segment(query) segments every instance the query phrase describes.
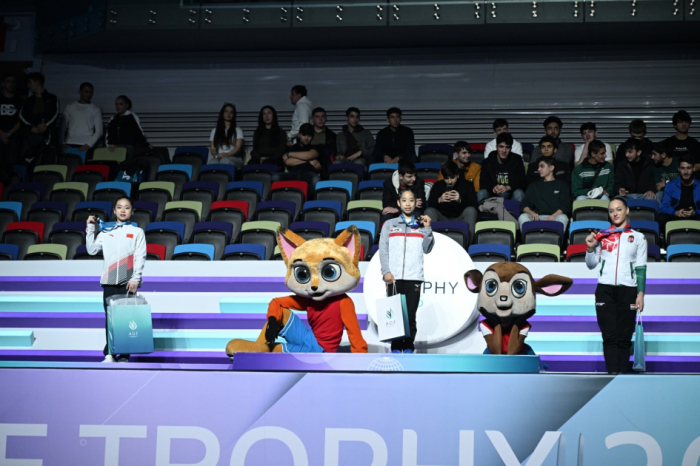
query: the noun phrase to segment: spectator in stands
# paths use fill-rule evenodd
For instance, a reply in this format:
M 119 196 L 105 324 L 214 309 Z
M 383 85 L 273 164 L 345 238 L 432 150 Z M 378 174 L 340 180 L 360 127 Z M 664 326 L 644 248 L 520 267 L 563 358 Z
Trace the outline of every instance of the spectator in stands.
M 448 161 L 442 165 L 440 172 L 443 178 L 436 182 L 431 189 L 428 205 L 430 206 L 424 213 L 434 221 L 458 221 L 468 223 L 470 232 L 469 242 L 473 239 L 475 234 L 475 226 L 477 219 L 477 201 L 476 194 L 473 184 L 464 178 L 462 169 L 453 161 Z
M 36 72 L 27 75 L 28 88 L 32 95 L 24 101 L 20 113 L 20 119 L 26 127 L 21 129 L 22 141 L 22 155 L 29 164 L 45 149 L 50 145 L 55 122 L 59 112 L 59 102 L 57 96 L 50 93 L 44 89 L 45 79 L 43 74 Z
M 453 160 L 462 174 L 465 180 L 473 184 L 476 193 L 481 189 L 480 188 L 481 165 L 470 161 L 471 153 L 471 147 L 469 143 L 465 141 L 457 141 L 453 147 Z M 442 169 L 438 177 L 438 181 L 443 179 Z
M 493 121 L 493 131 L 496 137 L 487 144 L 484 152 L 484 156 L 487 157 L 493 152 L 497 150 L 497 138 L 499 134 L 504 133 L 509 133 L 509 124 L 507 120 L 499 118 Z M 513 139 L 512 148 L 511 152 L 523 156 L 523 152 L 522 145 L 517 141 Z
M 694 171 L 700 170 L 700 143 L 694 138 L 689 136 L 689 130 L 692 120 L 688 112 L 684 110 L 680 110 L 673 115 L 672 121 L 673 125 L 676 130 L 676 134 L 668 138 L 664 141 L 673 156 L 678 157 L 683 154 L 687 153 L 691 155 L 694 165 Z
M 572 195 L 575 200 L 580 200 L 589 199 L 588 193 L 598 187 L 603 189 L 602 195 L 596 198 L 609 200 L 614 187 L 614 170 L 612 164 L 607 161 L 606 145 L 602 142 L 597 140 L 591 140 L 586 151 L 590 154 L 588 158 L 574 168 L 571 181 Z
M 299 132 L 301 125 L 309 123 L 313 107 L 313 103 L 308 99 L 306 86 L 300 85 L 296 85 L 291 89 L 290 100 L 295 109 L 292 118 L 292 124 L 291 129 L 287 134 L 289 141 L 293 141 Z
M 521 226 L 526 222 L 533 221 L 557 221 L 563 224 L 564 232 L 567 227 L 572 204 L 569 184 L 561 180 L 555 178 L 556 162 L 564 163 L 556 160 L 551 156 L 542 156 L 530 164 L 536 164 L 542 181 L 530 184 L 527 189 L 525 197 L 521 203 L 521 209 L 522 213 L 518 219 Z M 546 135 L 545 138 L 554 139 Z
M 640 119 L 635 119 L 630 122 L 629 127 L 630 138 L 625 142 L 628 142 L 633 139 L 641 141 L 642 145 L 642 157 L 647 158 L 651 157 L 653 148 L 653 144 L 651 140 L 645 137 L 646 136 L 647 128 L 645 122 Z M 624 143 L 617 149 L 614 162 L 615 169 L 617 169 L 619 163 L 626 160 L 626 151 L 623 149 Z
M 667 222 L 678 220 L 700 220 L 700 185 L 693 175 L 694 159 L 687 153 L 679 156 L 679 177 L 667 183 L 664 190 L 664 195 L 657 219 L 660 228 L 660 232 L 665 232 L 665 226 Z
M 574 152 L 572 146 L 567 143 L 563 143 L 560 138 L 561 129 L 563 125 L 561 119 L 556 116 L 549 116 L 544 121 L 544 128 L 546 136 L 553 138 L 556 141 L 558 149 L 556 150 L 555 159 L 565 163 L 570 166 L 573 166 L 574 162 Z M 536 161 L 539 157 L 543 155 L 538 144 L 534 149 L 530 159 L 532 161 Z M 535 167 L 535 175 L 537 172 L 537 167 Z M 559 172 L 558 168 L 555 172 Z
M 312 122 L 315 132 L 311 144 L 324 151 L 323 157 L 325 161 L 330 161 L 335 154 L 336 148 L 336 134 L 326 126 L 327 116 L 325 109 L 318 107 L 312 111 Z
M 132 102 L 126 95 L 121 95 L 116 98 L 115 104 L 116 114 L 108 121 L 107 128 L 106 143 L 109 151 L 114 152 L 117 147 L 123 147 L 127 149 L 127 157 L 130 158 L 137 154 L 144 152 L 147 147 L 152 148 L 148 143 L 141 126 L 138 116 L 132 112 Z
M 513 137 L 507 132 L 501 132 L 497 137 L 497 150 L 493 151 L 483 162 L 480 178 L 480 190 L 477 194 L 478 201 L 494 196 L 520 201 L 524 198 L 525 178 L 525 172 L 522 158 L 519 154 L 511 152 Z
M 306 123 L 300 126 L 296 142 L 283 156 L 283 162 L 287 168 L 288 172 L 279 172 L 273 175 L 272 181 L 286 181 L 290 180 L 303 181 L 307 183 L 309 187 L 309 192 L 313 192 L 320 178 L 319 174 L 322 166 L 319 159 L 320 153 L 311 143 L 314 135 L 314 130 L 313 125 Z
M 336 145 L 337 152 L 334 163 L 346 163 L 350 162 L 365 165 L 373 153 L 375 142 L 370 130 L 366 129 L 359 124 L 360 118 L 360 110 L 355 107 L 349 107 L 346 112 L 346 118 L 347 124 L 342 127 L 342 131 L 338 135 Z
M 68 105 L 63 112 L 62 124 L 60 134 L 63 140 L 62 150 L 66 151 L 69 147 L 76 148 L 81 151 L 93 151 L 93 149 L 102 136 L 103 132 L 103 122 L 101 109 L 92 102 L 94 91 L 94 86 L 88 82 L 83 82 L 79 88 L 79 100 Z M 88 155 L 88 159 L 93 158 Z
M 2 77 L 0 99 L 0 162 L 5 166 L 10 166 L 19 162 L 21 147 L 21 141 L 19 132 L 21 128 L 20 117 L 20 111 L 22 107 L 22 98 L 17 95 L 16 91 L 17 79 L 15 75 L 11 73 L 5 73 Z
M 399 163 L 398 170 L 394 172 L 391 179 L 385 180 L 383 187 L 383 208 L 381 220 L 382 225 L 387 220 L 399 216 L 399 211 L 397 202 L 399 201 L 401 192 L 408 189 L 414 193 L 416 202 L 416 215 L 422 214 L 425 208 L 426 201 L 425 196 L 425 183 L 421 178 L 417 177 L 415 165 L 411 162 L 403 161 Z
M 283 169 L 285 166 L 282 159 L 287 150 L 286 144 L 287 134 L 279 125 L 276 111 L 272 106 L 266 105 L 260 110 L 258 118 L 258 125 L 253 136 L 253 145 L 249 164 L 274 164 Z
M 552 158 L 554 165 L 554 175 L 556 179 L 563 181 L 569 186 L 571 179 L 569 164 L 556 158 L 559 145 L 558 140 L 551 136 L 543 136 L 540 140 L 536 148 L 541 157 Z M 535 163 L 531 162 L 528 166 L 526 176 L 526 182 L 528 186 L 543 179 L 540 174 L 539 165 L 534 158 Z M 570 147 L 566 143 L 564 146 Z
M 642 155 L 642 142 L 637 139 L 631 139 L 623 144 L 626 156 L 626 160 L 619 163 L 615 171 L 615 177 L 614 190 L 615 194 L 628 199 L 656 199 L 656 190 L 653 171 L 654 163 L 650 158 L 644 158 Z
M 391 164 L 403 162 L 415 162 L 416 157 L 415 148 L 415 141 L 414 134 L 411 128 L 401 125 L 402 113 L 400 109 L 395 106 L 387 110 L 387 121 L 389 125 L 378 132 L 373 155 L 374 159 L 374 163 L 386 163 Z M 395 202 L 391 205 L 396 205 Z
M 580 134 L 585 143 L 576 147 L 574 158 L 576 159 L 575 166 L 579 165 L 589 158 L 589 146 L 592 141 L 597 140 L 598 131 L 595 123 L 588 122 L 581 125 L 580 130 Z M 613 154 L 611 146 L 607 143 L 604 143 L 605 149 L 606 161 L 613 162 Z
M 235 105 L 229 103 L 225 103 L 220 110 L 216 126 L 211 132 L 210 137 L 210 153 L 206 164 L 229 164 L 234 165 L 236 169 L 242 168 L 244 161 L 244 155 L 243 147 L 244 137 L 243 132 L 236 122 L 236 110 Z
M 657 199 L 661 205 L 666 184 L 671 181 L 679 177 L 678 163 L 678 158 L 672 156 L 670 151 L 666 148 L 666 143 L 664 141 L 655 144 L 652 153 L 654 179 L 657 195 Z

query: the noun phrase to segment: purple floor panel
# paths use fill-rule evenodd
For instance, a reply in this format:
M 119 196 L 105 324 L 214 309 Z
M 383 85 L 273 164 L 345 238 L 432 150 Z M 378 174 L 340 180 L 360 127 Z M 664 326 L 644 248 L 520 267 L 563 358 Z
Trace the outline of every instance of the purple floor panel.
M 593 372 L 606 373 L 605 365 L 603 356 L 589 355 L 540 355 L 542 362 L 548 365 L 548 372 Z M 700 356 L 646 356 L 646 372 L 653 373 L 700 373 Z M 631 361 L 627 372 L 633 372 L 631 366 Z
M 595 316 L 540 316 L 536 315 L 528 319 L 532 326 L 532 331 L 541 332 L 558 332 L 562 333 L 579 332 L 600 332 L 600 330 Z M 644 330 L 648 333 L 700 333 L 700 316 L 645 316 L 643 319 Z

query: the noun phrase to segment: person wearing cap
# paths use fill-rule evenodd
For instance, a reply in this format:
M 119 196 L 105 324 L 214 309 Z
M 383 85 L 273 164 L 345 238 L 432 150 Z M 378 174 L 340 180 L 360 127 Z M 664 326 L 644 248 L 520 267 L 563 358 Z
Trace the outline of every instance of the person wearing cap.
M 273 175 L 272 181 L 286 181 L 290 180 L 303 181 L 307 183 L 309 187 L 309 192 L 313 191 L 316 185 L 320 180 L 321 163 L 320 152 L 317 147 L 310 145 L 314 135 L 314 127 L 309 123 L 304 123 L 300 128 L 297 137 L 297 141 L 283 156 L 283 162 L 287 169 L 286 173 L 277 173 Z

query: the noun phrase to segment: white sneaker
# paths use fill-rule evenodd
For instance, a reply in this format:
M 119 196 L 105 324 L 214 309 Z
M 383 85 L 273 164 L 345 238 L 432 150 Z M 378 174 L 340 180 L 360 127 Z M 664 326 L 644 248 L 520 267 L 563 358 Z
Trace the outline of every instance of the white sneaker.
M 106 355 L 104 360 L 101 362 L 106 363 L 112 363 L 116 362 L 113 356 L 111 355 Z
M 117 361 L 117 362 L 122 363 L 129 362 L 129 359 L 127 358 L 119 358 Z

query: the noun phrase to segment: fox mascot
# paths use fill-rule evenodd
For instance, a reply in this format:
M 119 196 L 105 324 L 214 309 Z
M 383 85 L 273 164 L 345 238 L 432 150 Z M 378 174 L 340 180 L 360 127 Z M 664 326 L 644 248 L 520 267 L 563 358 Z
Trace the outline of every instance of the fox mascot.
M 333 353 L 337 352 L 345 328 L 351 344 L 351 351 L 357 353 L 367 353 L 367 345 L 362 335 L 352 299 L 345 294 L 354 289 L 359 283 L 360 234 L 354 225 L 343 231 L 336 239 L 322 238 L 307 241 L 287 229 L 279 228 L 277 236 L 278 245 L 287 268 L 285 284 L 295 295 L 273 299 L 268 306 L 267 324 L 256 341 L 236 339 L 229 342 L 226 347 L 226 353 L 232 358 L 239 352 Z M 302 323 L 293 310 L 307 312 L 310 329 Z M 277 337 L 282 337 L 286 342 L 276 343 Z

